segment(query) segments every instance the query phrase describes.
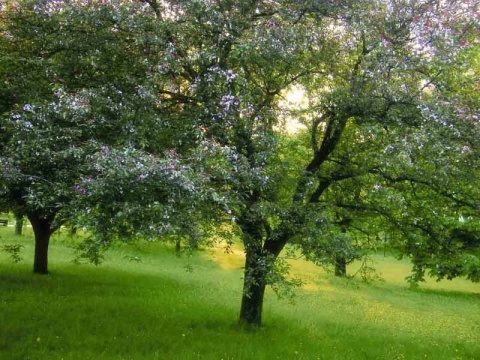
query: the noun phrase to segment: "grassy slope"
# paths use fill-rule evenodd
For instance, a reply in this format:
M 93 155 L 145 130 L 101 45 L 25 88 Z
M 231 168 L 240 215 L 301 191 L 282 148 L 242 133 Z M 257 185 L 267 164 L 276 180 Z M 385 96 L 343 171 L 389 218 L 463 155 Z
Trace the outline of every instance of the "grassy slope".
M 448 291 L 442 290 L 443 285 L 431 284 L 424 290 L 411 291 L 400 279 L 407 275 L 407 265 L 387 258 L 378 257 L 378 265 L 387 282 L 370 285 L 338 280 L 308 264 L 295 261 L 294 272 L 308 279 L 306 288 L 299 291 L 294 306 L 268 292 L 265 306 L 264 327 L 254 333 L 243 331 L 235 326 L 241 291 L 241 257 L 238 253 L 227 256 L 214 254 L 218 261 L 212 260 L 210 254 L 200 253 L 187 260 L 194 269 L 192 274 L 185 270 L 186 259 L 175 257 L 169 248 L 158 244 L 140 247 L 119 247 L 108 253 L 106 263 L 100 267 L 72 264 L 73 257 L 68 238 L 55 237 L 51 250 L 51 276 L 35 276 L 31 274 L 32 242 L 30 234 L 20 237 L 12 237 L 13 228 L 0 228 L 0 243 L 22 242 L 25 246 L 23 253 L 25 260 L 14 265 L 5 254 L 0 253 L 0 360 L 34 359 L 310 359 L 480 359 L 480 286 L 460 281 L 448 283 Z M 132 256 L 138 256 L 142 262 L 128 261 Z

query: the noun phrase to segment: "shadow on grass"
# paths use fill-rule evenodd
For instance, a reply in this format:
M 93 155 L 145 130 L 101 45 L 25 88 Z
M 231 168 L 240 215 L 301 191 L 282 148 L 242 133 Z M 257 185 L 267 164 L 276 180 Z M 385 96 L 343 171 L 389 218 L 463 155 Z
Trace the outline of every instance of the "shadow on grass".
M 452 290 L 432 289 L 426 289 L 421 287 L 408 289 L 410 291 L 415 293 L 424 294 L 430 296 L 432 295 L 440 297 L 460 299 L 480 300 L 480 283 L 478 286 L 478 292 L 456 291 Z

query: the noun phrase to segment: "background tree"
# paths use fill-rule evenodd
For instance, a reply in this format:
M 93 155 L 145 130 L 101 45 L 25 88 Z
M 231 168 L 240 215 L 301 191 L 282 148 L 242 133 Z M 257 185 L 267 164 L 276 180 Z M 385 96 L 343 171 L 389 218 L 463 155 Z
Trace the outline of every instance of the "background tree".
M 23 215 L 21 215 L 15 214 L 15 235 L 22 235 L 24 220 Z

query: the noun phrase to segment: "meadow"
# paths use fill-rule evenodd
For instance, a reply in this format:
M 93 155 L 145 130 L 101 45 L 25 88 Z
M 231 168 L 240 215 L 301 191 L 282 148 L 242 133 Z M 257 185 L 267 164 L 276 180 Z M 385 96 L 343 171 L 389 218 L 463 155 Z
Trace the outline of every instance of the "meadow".
M 404 279 L 408 275 L 409 263 L 382 254 L 374 255 L 375 265 L 384 281 L 367 284 L 356 278 L 352 280 L 339 279 L 319 268 L 300 260 L 292 261 L 292 274 L 304 279 L 304 286 L 297 290 L 293 301 L 278 298 L 269 289 L 264 308 L 264 326 L 254 331 L 237 327 L 236 323 L 242 287 L 242 256 L 240 248 L 235 247 L 233 253 L 226 254 L 220 249 L 201 250 L 189 256 L 176 256 L 172 245 L 159 243 L 140 243 L 116 246 L 109 251 L 103 264 L 97 267 L 91 264 L 73 262 L 75 238 L 64 235 L 53 236 L 50 255 L 50 276 L 40 276 L 31 274 L 33 242 L 30 228 L 21 236 L 14 236 L 12 227 L 0 227 L 0 244 L 21 243 L 23 261 L 14 264 L 5 252 L 0 252 L 0 360 L 68 360 L 215 359 L 219 360 L 250 359 L 436 359 L 480 359 L 480 285 L 458 280 L 437 283 L 429 280 L 417 290 L 410 289 Z

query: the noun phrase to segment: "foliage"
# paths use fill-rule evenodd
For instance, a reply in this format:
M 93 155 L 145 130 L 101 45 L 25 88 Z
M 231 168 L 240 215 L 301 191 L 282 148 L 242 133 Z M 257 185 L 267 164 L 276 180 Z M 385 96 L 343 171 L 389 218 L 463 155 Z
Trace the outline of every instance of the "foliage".
M 81 246 L 88 257 L 98 263 L 98 251 L 107 247 L 113 240 L 127 241 L 140 238 L 152 240 L 177 234 L 188 237 L 193 244 L 208 243 L 212 233 L 223 218 L 222 212 L 228 213 L 229 205 L 224 196 L 208 185 L 210 181 L 209 176 L 214 176 L 216 171 L 215 158 L 221 160 L 224 149 L 199 148 L 186 159 L 177 154 L 173 149 L 159 155 L 153 155 L 131 148 L 117 149 L 104 146 L 102 150 L 91 156 L 89 173 L 76 186 L 76 190 L 79 195 L 75 201 L 77 223 L 91 230 L 95 236 Z
M 9 102 L 2 105 L 0 156 L 2 207 L 45 223 L 47 239 L 61 224 L 78 222 L 79 212 L 91 210 L 85 203 L 86 183 L 103 170 L 98 166 L 132 165 L 139 158 L 138 166 L 164 154 L 166 159 L 162 165 L 151 164 L 151 171 L 161 171 L 163 177 L 135 169 L 136 175 L 127 168 L 123 178 L 119 172 L 115 178 L 102 174 L 104 180 L 122 182 L 118 184 L 104 184 L 111 193 L 97 186 L 96 198 L 90 183 L 89 198 L 97 202 L 101 197 L 104 205 L 114 197 L 122 197 L 122 187 L 129 181 L 137 182 L 137 201 L 144 199 L 151 181 L 166 181 L 171 185 L 176 182 L 179 192 L 163 183 L 163 189 L 156 189 L 158 195 L 149 219 L 161 212 L 159 203 L 168 200 L 160 194 L 175 194 L 177 198 L 168 198 L 171 203 L 182 197 L 183 204 L 194 203 L 187 198 L 187 193 L 193 194 L 197 190 L 192 185 L 196 180 L 190 179 L 183 185 L 187 172 L 193 174 L 192 168 L 186 169 L 173 158 L 189 147 L 190 139 L 197 139 L 199 134 L 191 121 L 184 121 L 176 115 L 183 100 L 176 97 L 168 99 L 170 92 L 165 89 L 164 98 L 160 98 L 156 89 L 161 86 L 174 87 L 170 74 L 166 80 L 159 68 L 165 59 L 158 56 L 156 47 L 163 43 L 156 30 L 163 32 L 143 4 L 128 3 L 87 5 L 80 3 L 35 3 L 27 2 L 7 4 L 7 12 L 2 14 L 1 47 L 8 53 L 0 66 L 5 81 Z M 125 237 L 124 220 L 130 212 L 121 210 L 129 199 L 125 197 L 121 206 L 109 212 L 105 205 L 103 217 L 106 223 L 92 228 L 100 234 L 109 234 L 104 230 L 112 221 L 124 222 L 111 228 L 112 235 L 118 228 Z M 186 221 L 184 217 L 176 226 L 194 227 L 195 221 Z M 184 126 L 190 133 L 176 136 L 178 125 Z M 160 216 L 155 222 L 164 222 L 167 227 L 171 222 Z M 119 202 L 113 202 L 108 205 L 112 208 Z M 175 210 L 177 214 L 183 210 L 179 207 Z M 106 216 L 115 212 L 111 219 Z
M 0 249 L 6 253 L 9 254 L 11 260 L 16 263 L 20 262 L 22 259 L 21 255 L 20 257 L 20 252 L 22 251 L 23 245 L 19 244 L 5 244 L 1 246 L 0 245 Z

